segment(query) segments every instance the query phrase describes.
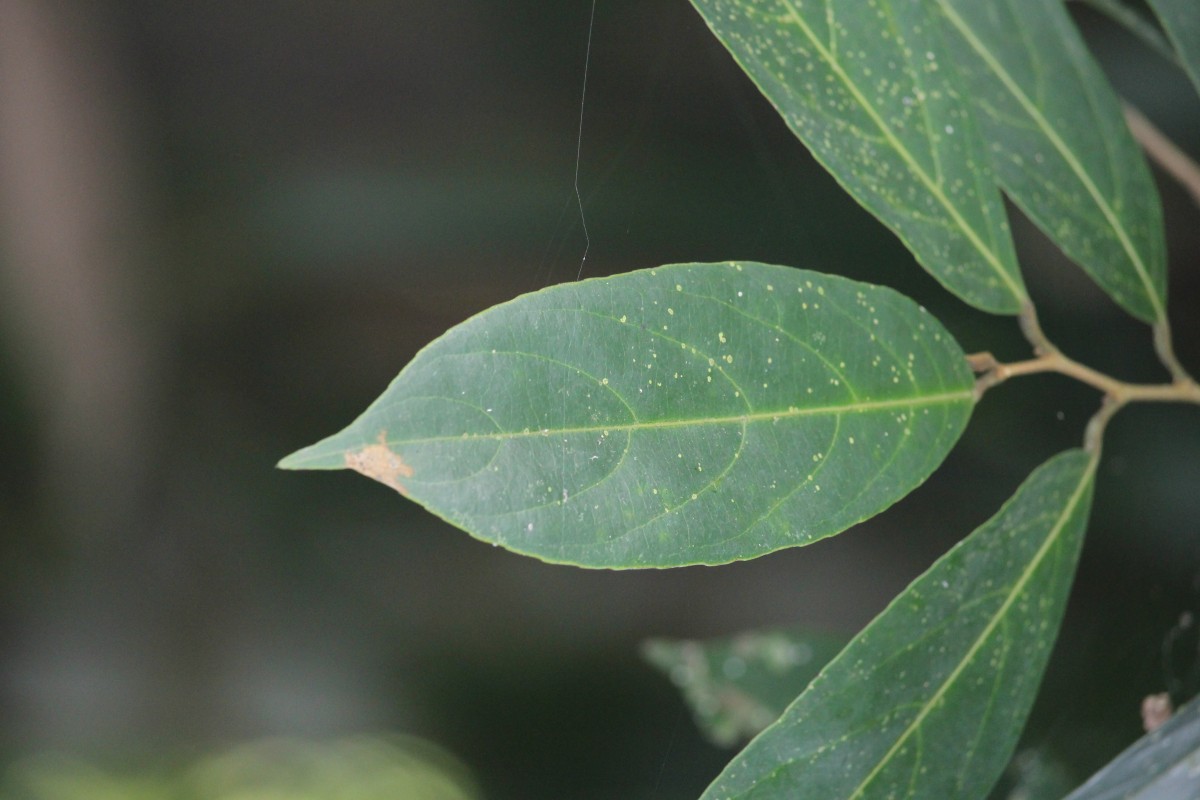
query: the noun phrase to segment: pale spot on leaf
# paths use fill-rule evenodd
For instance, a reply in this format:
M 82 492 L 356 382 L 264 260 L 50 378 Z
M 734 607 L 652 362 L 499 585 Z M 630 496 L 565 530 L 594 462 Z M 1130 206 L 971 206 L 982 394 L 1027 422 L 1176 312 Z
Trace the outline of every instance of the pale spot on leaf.
M 407 495 L 408 491 L 399 479 L 413 476 L 413 469 L 403 461 L 400 456 L 387 446 L 386 431 L 380 431 L 378 443 L 366 446 L 357 452 L 348 452 L 343 456 L 346 467 L 386 485 L 402 494 Z

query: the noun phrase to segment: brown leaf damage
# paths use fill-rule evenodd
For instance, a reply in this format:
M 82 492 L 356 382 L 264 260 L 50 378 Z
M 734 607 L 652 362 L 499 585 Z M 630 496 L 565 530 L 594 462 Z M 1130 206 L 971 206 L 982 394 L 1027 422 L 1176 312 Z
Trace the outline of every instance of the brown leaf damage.
M 401 457 L 387 446 L 386 431 L 380 431 L 377 444 L 367 445 L 358 451 L 345 453 L 344 460 L 346 467 L 386 485 L 404 495 L 408 494 L 406 487 L 400 482 L 401 478 L 412 477 L 413 469 L 403 461 Z

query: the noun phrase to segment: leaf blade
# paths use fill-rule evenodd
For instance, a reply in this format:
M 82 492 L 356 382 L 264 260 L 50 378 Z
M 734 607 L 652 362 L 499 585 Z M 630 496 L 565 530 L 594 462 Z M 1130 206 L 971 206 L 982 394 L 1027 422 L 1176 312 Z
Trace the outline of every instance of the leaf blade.
M 1130 314 L 1149 323 L 1164 321 L 1166 313 L 1166 257 L 1162 215 L 1157 192 L 1143 157 L 1126 126 L 1117 99 L 1084 44 L 1061 3 L 1021 0 L 979 3 L 974 0 L 934 0 L 946 22 L 947 40 L 979 113 L 978 118 L 991 148 L 992 164 L 1004 190 L 1031 220 Z
M 858 1 L 826 0 L 822 4 L 791 0 L 752 3 L 742 0 L 691 0 L 709 26 L 805 145 L 858 202 L 896 233 L 928 272 L 966 302 L 992 313 L 1017 313 L 1028 298 L 1017 266 L 1002 205 L 970 114 L 963 113 L 951 70 L 939 69 L 936 55 L 942 48 L 924 5 L 912 0 L 880 0 L 878 18 L 865 12 Z
M 1148 0 L 1149 5 L 1157 17 L 1168 37 L 1183 68 L 1198 92 L 1200 92 L 1200 16 L 1195 3 L 1190 0 Z
M 900 795 L 911 798 L 980 797 L 986 794 L 1007 763 L 1033 699 L 1062 614 L 1084 532 L 1097 459 L 1077 449 L 1058 455 L 1036 470 L 993 518 L 957 545 L 889 605 L 815 680 L 774 725 L 753 741 L 710 786 L 703 798 L 850 798 Z M 1036 579 L 1044 583 L 1036 597 L 1025 592 Z M 935 766 L 922 768 L 927 750 Z
M 801 270 L 746 263 L 672 266 L 544 289 L 489 310 L 453 329 L 422 351 L 372 406 L 346 430 L 286 458 L 281 468 L 356 469 L 405 494 L 474 536 L 547 561 L 613 568 L 727 562 L 815 541 L 875 514 L 923 482 L 958 438 L 973 408 L 973 377 L 956 342 L 928 313 L 892 290 Z

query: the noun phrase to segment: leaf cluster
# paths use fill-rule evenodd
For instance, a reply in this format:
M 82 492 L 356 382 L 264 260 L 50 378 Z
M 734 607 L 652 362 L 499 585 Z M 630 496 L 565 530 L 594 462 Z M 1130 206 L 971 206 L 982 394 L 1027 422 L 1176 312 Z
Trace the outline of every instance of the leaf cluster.
M 1009 763 L 1056 638 L 1083 542 L 1106 423 L 1121 407 L 1141 401 L 1200 403 L 1200 388 L 1174 356 L 1167 310 L 1165 235 L 1158 196 L 1138 141 L 1183 181 L 1191 165 L 1169 165 L 1165 149 L 1137 126 L 1096 65 L 1062 3 L 1051 0 L 692 0 L 708 26 L 814 157 L 951 293 L 982 312 L 1014 316 L 1031 347 L 1030 359 L 1005 365 L 986 353 L 966 354 L 941 324 L 911 300 L 889 289 L 814 272 L 757 263 L 680 264 L 548 288 L 497 306 L 455 327 L 421 351 L 377 400 L 345 430 L 287 457 L 284 469 L 353 469 L 396 490 L 479 539 L 550 562 L 613 569 L 728 563 L 818 541 L 879 513 L 921 484 L 944 460 L 989 388 L 1012 377 L 1053 370 L 1097 388 L 1104 397 L 1080 447 L 1058 454 L 1033 472 L 995 515 L 937 561 L 817 673 L 768 659 L 796 653 L 795 642 L 650 644 L 647 656 L 685 681 L 690 698 L 726 740 L 757 734 L 708 789 L 705 798 L 984 797 Z M 1070 358 L 1043 334 L 1017 258 L 1004 203 L 1006 197 L 1124 310 L 1148 325 L 1169 382 L 1139 386 L 1118 381 Z M 1120 3 L 1096 3 L 1168 52 L 1200 88 L 1200 10 L 1191 0 L 1150 0 L 1161 30 Z M 724 684 L 695 679 L 736 661 L 738 678 Z M 780 699 L 774 670 L 796 684 Z

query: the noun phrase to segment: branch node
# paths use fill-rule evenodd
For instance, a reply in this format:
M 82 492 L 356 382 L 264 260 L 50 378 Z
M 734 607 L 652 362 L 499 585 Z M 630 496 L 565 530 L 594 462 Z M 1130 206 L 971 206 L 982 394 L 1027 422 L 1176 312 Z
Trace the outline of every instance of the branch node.
M 989 372 L 999 366 L 999 363 L 992 353 L 988 351 L 984 351 L 978 353 L 970 354 L 966 356 L 969 365 L 973 372 L 977 374 L 981 374 Z

